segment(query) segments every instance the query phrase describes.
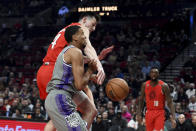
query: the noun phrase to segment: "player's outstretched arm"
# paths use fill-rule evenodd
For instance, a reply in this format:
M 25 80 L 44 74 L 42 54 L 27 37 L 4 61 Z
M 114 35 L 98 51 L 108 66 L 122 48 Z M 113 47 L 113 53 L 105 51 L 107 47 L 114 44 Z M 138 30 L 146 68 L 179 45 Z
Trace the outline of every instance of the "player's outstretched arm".
M 172 127 L 175 128 L 176 126 L 175 114 L 175 110 L 172 99 L 170 95 L 170 91 L 168 86 L 165 82 L 163 86 L 162 84 L 162 88 L 164 95 L 165 93 L 165 99 L 166 97 L 167 104 L 170 110 L 171 114 L 170 119 L 172 123 Z
M 81 26 L 83 30 L 86 37 L 86 44 L 87 42 L 85 49 L 84 48 L 84 53 L 91 59 L 95 59 L 97 63 L 97 69 L 98 73 L 97 75 L 98 79 L 97 80 L 97 84 L 102 84 L 105 78 L 105 73 L 103 69 L 102 65 L 100 61 L 94 48 L 94 46 L 93 48 L 89 39 L 89 32 L 87 28 L 83 26 Z

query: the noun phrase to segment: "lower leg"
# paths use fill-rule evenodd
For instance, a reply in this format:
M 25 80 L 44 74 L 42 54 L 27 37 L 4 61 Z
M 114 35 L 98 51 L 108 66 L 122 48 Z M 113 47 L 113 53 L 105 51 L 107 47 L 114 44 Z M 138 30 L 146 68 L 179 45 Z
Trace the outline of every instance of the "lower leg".
M 87 129 L 89 130 L 93 122 L 93 121 L 97 114 L 97 111 L 95 107 L 89 100 L 85 100 L 85 102 L 84 102 L 78 106 L 77 107 L 78 109 L 82 114 L 83 121 L 84 119 L 87 123 Z

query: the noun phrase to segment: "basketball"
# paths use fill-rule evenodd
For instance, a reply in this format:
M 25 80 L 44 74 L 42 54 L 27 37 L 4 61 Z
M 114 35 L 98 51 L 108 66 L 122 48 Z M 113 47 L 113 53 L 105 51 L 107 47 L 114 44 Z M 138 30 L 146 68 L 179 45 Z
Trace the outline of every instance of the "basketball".
M 113 101 L 120 101 L 126 98 L 129 92 L 129 87 L 127 83 L 124 79 L 118 78 L 113 78 L 109 80 L 106 86 L 105 90 L 106 94 L 110 100 L 111 99 Z

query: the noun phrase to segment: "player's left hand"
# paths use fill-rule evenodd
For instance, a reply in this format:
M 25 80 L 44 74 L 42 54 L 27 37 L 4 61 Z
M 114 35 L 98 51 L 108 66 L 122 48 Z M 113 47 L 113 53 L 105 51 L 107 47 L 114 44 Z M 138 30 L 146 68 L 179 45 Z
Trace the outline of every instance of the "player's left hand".
M 100 61 L 104 59 L 107 55 L 109 53 L 113 50 L 114 46 L 113 45 L 107 48 L 102 50 L 98 57 Z
M 170 119 L 172 126 L 172 128 L 176 128 L 176 122 L 175 118 L 170 115 Z
M 138 120 L 138 124 L 142 125 L 142 116 L 137 114 L 136 117 L 137 122 Z
M 101 85 L 103 82 L 105 78 L 105 73 L 103 69 L 104 68 L 98 68 L 97 79 L 97 84 Z

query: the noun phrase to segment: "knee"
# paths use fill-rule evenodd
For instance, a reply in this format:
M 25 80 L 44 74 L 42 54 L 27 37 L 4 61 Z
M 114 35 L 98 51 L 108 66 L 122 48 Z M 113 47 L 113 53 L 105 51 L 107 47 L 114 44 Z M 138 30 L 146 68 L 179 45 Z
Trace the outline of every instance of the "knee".
M 52 121 L 50 120 L 46 125 L 44 129 L 44 131 L 56 131 L 56 130 Z

